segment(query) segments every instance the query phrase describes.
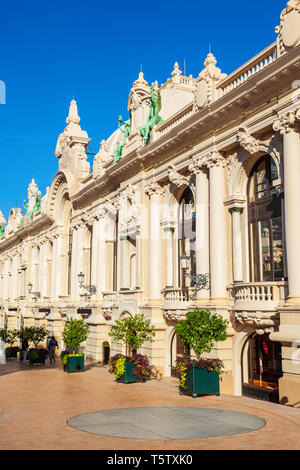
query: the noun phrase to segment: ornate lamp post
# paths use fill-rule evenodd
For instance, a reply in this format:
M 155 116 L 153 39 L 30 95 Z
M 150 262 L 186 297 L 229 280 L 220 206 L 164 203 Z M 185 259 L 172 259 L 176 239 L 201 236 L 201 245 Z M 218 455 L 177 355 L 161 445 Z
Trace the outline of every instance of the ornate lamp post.
M 81 271 L 78 275 L 79 286 L 84 289 L 86 289 L 89 293 L 89 295 L 95 294 L 97 290 L 96 286 L 92 285 L 85 285 L 83 284 L 84 280 L 84 276 L 85 276 Z
M 210 275 L 209 273 L 201 274 L 195 274 L 187 271 L 189 267 L 190 256 L 188 256 L 185 252 L 180 258 L 180 262 L 184 277 L 188 277 L 192 280 L 196 287 L 196 290 L 193 297 L 195 297 L 196 293 L 200 290 L 205 289 L 209 289 L 210 287 Z

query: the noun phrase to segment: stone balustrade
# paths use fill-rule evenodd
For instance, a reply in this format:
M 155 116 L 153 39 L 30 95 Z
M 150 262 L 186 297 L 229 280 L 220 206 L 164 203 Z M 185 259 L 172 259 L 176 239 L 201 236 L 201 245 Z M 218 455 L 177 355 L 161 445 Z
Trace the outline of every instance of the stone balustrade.
M 220 96 L 223 96 L 236 88 L 246 81 L 254 75 L 262 70 L 275 61 L 277 57 L 277 46 L 276 41 L 260 53 L 227 77 L 218 84 L 217 89 L 221 90 Z
M 172 129 L 192 115 L 194 111 L 193 108 L 193 103 L 190 103 L 178 112 L 173 115 L 173 116 L 162 123 L 154 129 L 155 133 L 154 139 L 152 140 L 155 140 L 159 138 L 164 135 L 168 134 L 170 131 Z
M 280 303 L 284 303 L 287 296 L 287 282 L 281 281 L 275 282 L 267 282 L 245 283 L 239 283 L 228 286 L 230 293 L 233 310 L 274 310 Z
M 193 288 L 167 288 L 163 290 L 164 303 L 178 303 L 189 302 L 187 303 L 192 302 L 195 289 Z

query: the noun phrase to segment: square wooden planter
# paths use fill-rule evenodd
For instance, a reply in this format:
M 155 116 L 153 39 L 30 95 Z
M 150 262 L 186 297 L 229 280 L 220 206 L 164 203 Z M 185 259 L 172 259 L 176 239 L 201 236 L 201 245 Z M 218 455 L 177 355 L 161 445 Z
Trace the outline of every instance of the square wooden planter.
M 72 356 L 67 358 L 67 362 L 66 369 L 65 369 L 68 373 L 71 372 L 77 372 L 84 371 L 84 355 L 80 356 Z
M 133 372 L 134 367 L 135 369 L 135 363 L 133 362 L 129 362 L 125 361 L 125 372 L 118 380 L 118 382 L 121 382 L 126 384 L 134 382 L 138 381 L 137 380 L 136 376 Z
M 186 388 L 184 389 L 180 388 L 180 395 L 184 394 L 191 395 L 195 398 L 199 395 L 214 394 L 218 396 L 220 395 L 219 384 L 219 372 L 202 369 L 192 366 L 192 369 L 187 369 L 187 375 Z

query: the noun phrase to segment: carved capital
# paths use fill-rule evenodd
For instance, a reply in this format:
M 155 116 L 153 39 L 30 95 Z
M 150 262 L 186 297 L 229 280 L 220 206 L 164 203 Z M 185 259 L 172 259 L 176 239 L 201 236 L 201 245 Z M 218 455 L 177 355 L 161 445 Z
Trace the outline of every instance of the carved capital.
M 195 174 L 200 174 L 198 173 L 202 172 L 203 168 L 207 166 L 208 158 L 207 156 L 195 156 L 192 161 L 189 165 L 189 171 Z
M 210 168 L 218 167 L 222 167 L 224 168 L 227 164 L 227 162 L 225 158 L 219 151 L 215 150 L 214 150 L 208 155 L 207 160 L 207 166 Z
M 299 131 L 299 127 L 300 115 L 300 107 L 298 110 L 291 112 L 286 113 L 286 114 L 279 117 L 274 121 L 273 125 L 273 129 L 275 132 L 279 132 L 283 135 L 288 133 L 292 131 L 293 130 Z
M 154 195 L 164 194 L 163 193 L 163 187 L 158 184 L 155 180 L 152 180 L 145 185 L 145 191 L 150 197 Z

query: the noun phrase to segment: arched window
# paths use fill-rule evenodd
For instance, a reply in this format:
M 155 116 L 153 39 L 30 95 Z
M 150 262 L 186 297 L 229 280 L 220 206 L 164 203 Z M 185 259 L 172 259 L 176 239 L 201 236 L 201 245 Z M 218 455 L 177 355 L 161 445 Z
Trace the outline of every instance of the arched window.
M 186 188 L 181 198 L 179 203 L 178 226 L 178 269 L 179 285 L 183 287 L 190 285 L 184 275 L 180 262 L 180 257 L 184 254 L 190 257 L 190 267 L 188 271 L 194 274 L 196 273 L 196 263 L 195 244 L 196 238 L 195 228 L 196 218 L 194 200 L 192 192 L 190 188 Z
M 254 166 L 250 175 L 248 186 L 248 206 L 249 228 L 250 252 L 250 270 L 252 282 L 282 280 L 284 276 L 283 247 L 282 226 L 281 197 L 279 186 L 278 172 L 275 162 L 269 155 L 265 155 L 264 157 L 260 158 Z

